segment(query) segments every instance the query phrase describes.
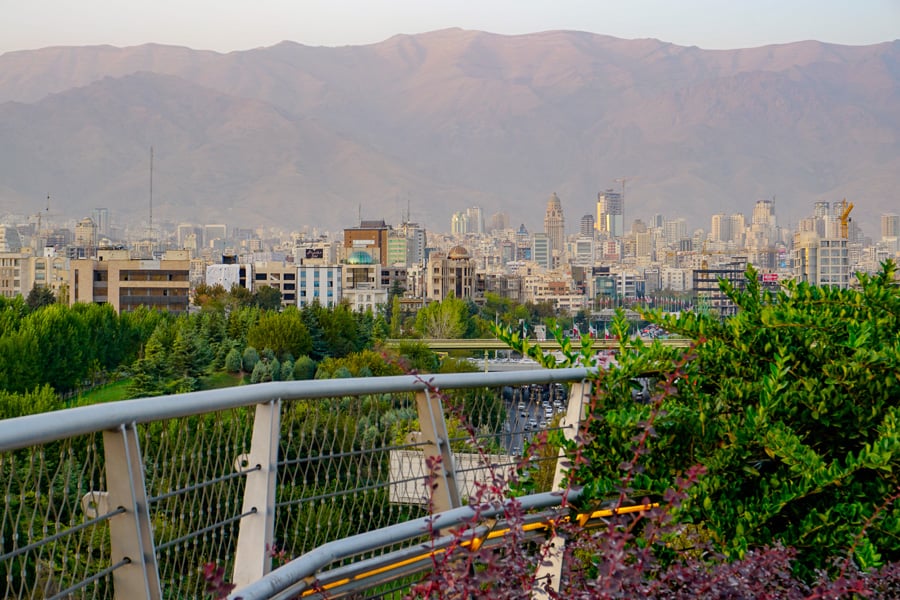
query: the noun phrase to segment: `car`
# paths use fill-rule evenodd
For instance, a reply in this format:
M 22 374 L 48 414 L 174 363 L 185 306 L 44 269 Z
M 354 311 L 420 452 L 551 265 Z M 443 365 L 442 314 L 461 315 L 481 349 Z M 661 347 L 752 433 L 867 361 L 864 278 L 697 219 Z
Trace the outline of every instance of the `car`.
M 536 429 L 538 426 L 538 424 L 536 420 L 534 419 L 530 419 L 532 420 L 529 420 L 527 425 L 531 427 L 532 429 Z

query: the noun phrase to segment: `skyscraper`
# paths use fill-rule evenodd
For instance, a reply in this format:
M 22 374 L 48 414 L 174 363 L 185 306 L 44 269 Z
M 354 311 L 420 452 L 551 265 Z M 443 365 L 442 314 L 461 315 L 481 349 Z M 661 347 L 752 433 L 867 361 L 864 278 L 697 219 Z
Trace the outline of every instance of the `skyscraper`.
M 532 240 L 532 260 L 545 269 L 549 270 L 553 268 L 552 253 L 552 243 L 548 235 L 544 233 L 534 233 Z
M 466 214 L 468 218 L 468 228 L 466 233 L 484 234 L 484 221 L 482 207 L 474 206 L 476 207 L 471 207 L 466 210 Z
M 595 221 L 594 216 L 590 214 L 587 214 L 582 217 L 580 224 L 580 235 L 584 237 L 594 237 Z
M 551 242 L 551 251 L 562 255 L 565 249 L 565 238 L 564 217 L 561 202 L 555 191 L 548 200 L 547 205 L 544 222 L 544 230 Z
M 894 214 L 883 214 L 881 217 L 881 234 L 882 238 L 895 238 L 900 237 L 900 215 Z
M 611 238 L 621 237 L 624 233 L 624 206 L 623 199 L 621 194 L 611 189 L 608 189 L 604 192 L 598 193 L 597 208 L 597 230 Z

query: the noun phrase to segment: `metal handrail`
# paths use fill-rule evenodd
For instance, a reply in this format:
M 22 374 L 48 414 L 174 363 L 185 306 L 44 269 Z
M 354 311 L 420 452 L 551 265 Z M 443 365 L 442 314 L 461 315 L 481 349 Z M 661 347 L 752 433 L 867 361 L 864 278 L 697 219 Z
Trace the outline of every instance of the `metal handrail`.
M 442 530 L 465 523 L 471 523 L 475 518 L 488 519 L 505 514 L 513 503 L 518 503 L 522 511 L 542 509 L 560 505 L 566 497 L 570 501 L 578 500 L 578 492 L 572 489 L 567 496 L 561 492 L 547 492 L 508 500 L 499 505 L 477 511 L 471 506 L 462 507 L 434 515 L 420 518 L 327 543 L 273 571 L 252 584 L 234 592 L 229 598 L 248 600 L 276 598 L 287 592 L 295 594 L 311 587 L 310 577 L 323 568 L 340 560 L 419 537 L 429 535 L 438 527 Z
M 537 383 L 569 382 L 588 378 L 595 371 L 586 368 L 567 368 L 563 369 L 503 372 L 419 375 L 261 383 L 253 385 L 131 400 L 66 409 L 59 411 L 24 416 L 0 421 L 0 453 L 129 425 L 146 423 L 167 419 L 192 416 L 217 411 L 251 406 L 277 398 L 291 400 L 423 391 L 427 389 L 496 387 Z
M 277 497 L 275 483 L 278 470 L 302 462 L 289 456 L 279 459 L 278 440 L 282 415 L 302 415 L 307 408 L 303 404 L 282 413 L 282 406 L 297 401 L 335 398 L 351 404 L 367 401 L 367 396 L 415 394 L 420 423 L 423 414 L 440 416 L 442 431 L 421 434 L 417 443 L 389 443 L 371 449 L 380 452 L 422 447 L 426 452 L 415 453 L 424 464 L 427 452 L 450 447 L 451 441 L 443 424 L 441 397 L 437 390 L 517 388 L 535 384 L 581 382 L 596 375 L 589 367 L 482 373 L 432 374 L 266 383 L 167 396 L 145 398 L 72 408 L 0 421 L 0 454 L 84 436 L 94 436 L 100 449 L 92 448 L 87 472 L 94 473 L 77 487 L 78 492 L 102 495 L 103 502 L 119 510 L 109 524 L 111 548 L 108 559 L 116 571 L 100 570 L 100 576 L 110 575 L 117 598 L 125 598 L 137 581 L 147 592 L 145 598 L 158 598 L 161 573 L 165 582 L 171 579 L 172 562 L 166 561 L 168 573 L 160 570 L 161 553 L 206 533 L 231 536 L 237 553 L 228 559 L 238 566 L 259 562 L 259 573 L 234 575 L 234 581 L 243 587 L 264 576 L 275 511 L 286 506 L 311 504 L 312 500 L 348 493 L 325 488 L 298 496 Z M 156 475 L 143 464 L 140 446 L 158 430 L 139 426 L 255 406 L 255 417 L 239 413 L 233 417 L 240 425 L 240 443 L 230 442 L 216 453 L 212 473 L 206 478 Z M 183 494 L 208 489 L 221 482 L 229 482 L 228 495 L 243 487 L 244 506 L 183 527 L 177 524 L 180 502 L 162 502 Z M 337 559 L 356 544 L 386 549 L 393 539 L 378 533 L 329 542 L 289 564 L 314 567 L 313 573 Z M 387 528 L 408 544 L 428 533 L 428 518 Z M 398 478 L 360 482 L 355 491 L 382 489 L 426 477 L 405 472 Z M 456 456 L 442 457 L 449 468 L 440 489 L 456 488 L 456 475 L 480 470 L 456 464 Z M 530 509 L 559 504 L 560 493 L 518 499 Z M 471 509 L 466 507 L 441 513 L 441 529 L 471 517 Z M 189 465 L 207 459 L 173 440 L 173 448 L 180 448 L 179 465 Z M 330 447 L 335 457 L 352 458 L 363 452 Z M 77 497 L 70 494 L 59 501 L 74 503 L 65 509 L 77 516 Z M 219 497 L 208 495 L 198 501 L 201 512 Z M 153 539 L 155 529 L 171 525 L 160 542 Z M 252 560 L 239 559 L 241 548 L 251 549 Z M 443 493 L 450 500 L 441 506 L 460 506 L 448 491 Z M 97 580 L 98 574 L 73 585 L 82 586 Z M 26 478 L 33 469 L 41 473 L 42 466 L 26 467 Z M 198 420 L 194 425 L 202 426 L 213 421 Z M 384 455 L 379 468 L 389 468 Z M 144 475 L 152 473 L 152 489 Z M 179 432 L 187 432 L 186 425 L 179 425 Z M 59 536 L 81 530 L 68 529 Z M 398 503 L 409 502 L 405 494 Z M 305 477 L 299 472 L 288 477 Z

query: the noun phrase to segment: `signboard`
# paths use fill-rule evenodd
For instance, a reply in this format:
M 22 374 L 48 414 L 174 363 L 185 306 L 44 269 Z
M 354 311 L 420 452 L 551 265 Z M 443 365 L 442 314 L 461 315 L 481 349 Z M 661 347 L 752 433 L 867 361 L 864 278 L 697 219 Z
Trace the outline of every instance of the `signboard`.
M 305 259 L 319 259 L 323 258 L 324 253 L 324 249 L 320 248 L 306 248 L 305 251 Z
M 760 280 L 764 283 L 778 283 L 779 278 L 777 273 L 763 273 Z

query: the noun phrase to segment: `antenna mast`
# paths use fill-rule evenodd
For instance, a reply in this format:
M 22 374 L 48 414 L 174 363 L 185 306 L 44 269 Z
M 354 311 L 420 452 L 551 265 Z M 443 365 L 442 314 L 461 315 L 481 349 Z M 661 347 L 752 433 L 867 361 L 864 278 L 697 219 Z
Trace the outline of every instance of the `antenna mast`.
M 150 149 L 149 192 L 149 222 L 148 235 L 152 246 L 153 236 L 153 179 L 153 145 Z M 152 247 L 151 249 L 151 256 L 152 254 Z

